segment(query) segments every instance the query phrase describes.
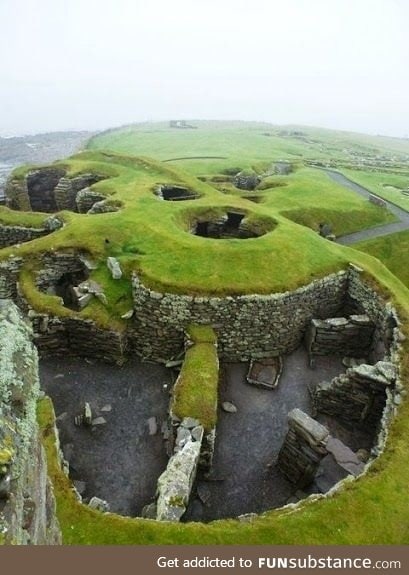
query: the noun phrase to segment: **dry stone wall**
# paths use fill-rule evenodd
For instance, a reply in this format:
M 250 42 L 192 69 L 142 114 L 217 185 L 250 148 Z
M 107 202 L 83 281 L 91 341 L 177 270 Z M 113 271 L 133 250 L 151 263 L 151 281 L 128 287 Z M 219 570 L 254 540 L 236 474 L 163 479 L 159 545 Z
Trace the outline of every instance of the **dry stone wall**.
M 393 307 L 366 282 L 362 280 L 361 275 L 362 270 L 351 264 L 349 272 L 348 295 L 349 300 L 359 304 L 363 311 L 375 325 L 375 329 L 373 339 L 371 363 L 374 363 L 379 360 L 391 360 L 397 362 L 396 356 L 399 345 L 399 321 L 396 312 Z
M 145 287 L 136 275 L 133 276 L 134 320 L 129 332 L 132 346 L 139 355 L 158 360 L 165 360 L 175 355 L 183 349 L 184 337 L 184 328 L 193 323 L 211 325 L 216 331 L 220 356 L 224 359 L 235 361 L 243 361 L 253 358 L 259 358 L 291 352 L 299 345 L 312 318 L 323 318 L 336 315 L 342 308 L 348 282 L 348 274 L 343 271 L 331 275 L 291 292 L 268 295 L 250 295 L 220 298 L 187 296 L 156 292 Z
M 144 286 L 135 274 L 132 279 L 134 310 L 124 332 L 99 328 L 94 324 L 71 314 L 69 318 L 37 314 L 34 327 L 40 351 L 46 355 L 60 349 L 62 354 L 72 347 L 72 354 L 111 357 L 118 361 L 120 353 L 135 354 L 145 359 L 165 362 L 183 352 L 186 327 L 192 324 L 212 326 L 216 332 L 220 357 L 225 360 L 242 361 L 285 354 L 295 350 L 303 340 L 308 327 L 313 319 L 333 318 L 343 313 L 345 301 L 349 309 L 366 314 L 373 326 L 366 319 L 360 329 L 373 329 L 370 363 L 385 359 L 391 361 L 398 329 L 398 319 L 392 307 L 366 283 L 362 281 L 360 271 L 353 266 L 348 270 L 329 275 L 294 291 L 279 294 L 235 296 L 221 298 L 159 293 Z M 37 275 L 37 287 L 44 292 L 53 293 L 53 287 L 63 274 L 85 272 L 91 265 L 83 254 L 68 253 L 45 253 L 42 268 Z M 12 298 L 27 312 L 29 308 L 23 298 L 18 296 L 17 283 L 22 262 L 21 258 L 13 257 L 0 263 L 0 297 Z M 365 336 L 365 346 L 369 337 L 369 331 Z M 96 348 L 101 345 L 101 354 Z
M 278 456 L 277 466 L 287 479 L 301 489 L 312 483 L 321 460 L 327 455 L 326 445 L 329 437 L 329 430 L 300 410 L 296 408 L 291 411 L 288 415 L 288 424 L 289 428 L 282 447 Z
M 55 502 L 51 485 L 47 476 L 47 468 L 44 451 L 41 445 L 38 426 L 36 420 L 36 403 L 39 392 L 38 363 L 37 352 L 31 341 L 32 333 L 29 324 L 22 320 L 16 306 L 9 300 L 0 299 L 0 487 L 0 538 L 11 544 L 57 544 L 61 542 L 61 536 L 55 512 Z
M 366 357 L 370 353 L 373 343 L 373 337 L 375 326 L 366 314 L 352 315 L 347 318 L 341 317 L 322 320 L 313 319 L 307 330 L 305 341 L 307 349 L 311 359 L 316 355 L 339 355 L 357 357 L 357 358 Z
M 106 199 L 106 198 L 103 194 L 96 192 L 91 189 L 87 187 L 79 191 L 76 197 L 76 205 L 78 213 L 86 213 L 93 208 L 94 204 L 102 201 Z
M 2 248 L 21 243 L 27 242 L 38 238 L 48 234 L 50 231 L 44 228 L 33 228 L 18 226 L 10 226 L 0 225 L 0 248 Z
M 65 210 L 78 211 L 77 199 L 78 193 L 85 188 L 87 188 L 91 185 L 102 179 L 102 176 L 98 176 L 94 174 L 82 174 L 74 178 L 62 177 L 55 188 L 54 193 L 56 204 L 58 210 Z
M 6 184 L 6 203 L 9 208 L 17 210 L 46 212 L 50 213 L 62 210 L 78 211 L 85 214 L 95 202 L 105 199 L 105 196 L 93 191 L 88 187 L 105 178 L 102 175 L 87 173 L 71 178 L 66 177 L 64 169 L 55 167 L 42 168 L 28 172 L 25 178 L 11 178 Z
M 16 302 L 17 296 L 17 292 L 18 278 L 23 261 L 21 257 L 11 257 L 6 260 L 0 262 L 0 299 L 11 299 Z
M 360 427 L 367 430 L 377 429 L 386 405 L 387 397 L 387 388 L 393 389 L 397 379 L 397 370 L 394 364 L 390 362 L 380 361 L 373 366 L 364 364 L 348 369 L 345 374 L 341 374 L 330 382 L 321 382 L 315 389 L 313 395 L 313 403 L 316 411 L 328 414 L 343 422 L 346 426 Z

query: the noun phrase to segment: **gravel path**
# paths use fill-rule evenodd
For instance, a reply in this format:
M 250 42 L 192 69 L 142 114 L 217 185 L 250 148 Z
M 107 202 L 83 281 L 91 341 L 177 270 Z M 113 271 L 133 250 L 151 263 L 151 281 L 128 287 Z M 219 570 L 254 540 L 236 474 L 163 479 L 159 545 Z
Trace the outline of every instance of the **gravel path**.
M 409 213 L 401 208 L 386 200 L 388 210 L 394 214 L 400 220 L 397 222 L 379 226 L 343 236 L 337 238 L 337 242 L 344 245 L 354 244 L 361 241 L 391 234 L 409 229 Z M 335 171 L 328 169 L 324 169 L 327 175 L 335 182 L 353 191 L 367 200 L 372 193 L 361 185 L 357 184 L 345 176 Z

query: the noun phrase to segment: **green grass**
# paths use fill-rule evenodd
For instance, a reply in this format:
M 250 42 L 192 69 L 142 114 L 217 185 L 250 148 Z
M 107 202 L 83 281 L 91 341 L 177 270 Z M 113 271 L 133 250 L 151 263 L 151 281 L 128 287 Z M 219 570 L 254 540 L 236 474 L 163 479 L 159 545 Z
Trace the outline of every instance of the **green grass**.
M 180 373 L 173 390 L 171 412 L 181 420 L 186 417 L 192 417 L 198 420 L 207 432 L 216 427 L 217 415 L 217 405 L 219 370 L 215 333 L 210 326 L 192 326 L 187 330 L 193 345 L 187 349 Z
M 118 320 L 131 304 L 129 282 L 132 272 L 136 269 L 145 285 L 159 290 L 195 294 L 216 294 L 271 293 L 295 288 L 323 275 L 343 268 L 347 264 L 343 247 L 330 244 L 311 231 L 291 220 L 317 229 L 320 221 L 329 221 L 338 235 L 389 221 L 390 217 L 380 208 L 372 206 L 351 192 L 332 183 L 326 175 L 317 170 L 301 168 L 286 178 L 286 187 L 275 187 L 275 179 L 271 180 L 272 188 L 262 191 L 263 203 L 255 204 L 236 194 L 222 194 L 212 186 L 166 164 L 144 158 L 125 157 L 106 152 L 83 152 L 64 162 L 71 175 L 90 171 L 111 176 L 93 186 L 123 205 L 119 212 L 93 215 L 61 212 L 66 224 L 64 228 L 50 235 L 19 247 L 18 254 L 26 260 L 22 284 L 24 293 L 35 308 L 66 314 L 56 298 L 38 293 L 34 286 L 30 262 L 44 252 L 51 250 L 82 250 L 100 264 L 94 278 L 103 285 L 109 304 L 106 308 L 96 302 L 80 313 L 86 317 L 91 313 L 103 324 Z M 189 223 L 197 217 L 203 218 L 206 214 L 221 214 L 230 208 L 245 212 L 250 221 L 267 233 L 259 238 L 246 240 L 216 240 L 198 237 L 189 233 Z M 181 183 L 201 194 L 200 199 L 186 202 L 168 202 L 157 200 L 152 191 L 156 183 Z M 108 255 L 117 257 L 124 270 L 124 283 L 114 283 L 103 269 Z M 15 247 L 2 250 L 0 257 L 5 258 L 17 252 Z M 23 214 L 22 218 L 40 218 L 37 214 Z M 2 214 L 10 215 L 10 211 L 0 210 Z
M 409 193 L 409 171 L 405 174 L 400 174 L 380 172 L 369 172 L 346 169 L 339 170 L 352 180 L 366 188 L 372 192 L 402 208 L 409 212 L 409 195 L 402 194 L 402 190 L 407 190 Z
M 184 130 L 170 129 L 167 123 L 154 123 L 138 124 L 107 131 L 92 138 L 88 145 L 90 149 L 111 149 L 121 153 L 150 156 L 159 160 L 169 160 L 173 158 L 193 158 L 173 161 L 172 164 L 197 175 L 220 174 L 226 169 L 233 167 L 244 169 L 254 168 L 258 171 L 270 165 L 272 161 L 287 160 L 298 163 L 310 160 L 317 160 L 323 162 L 336 161 L 346 166 L 368 156 L 376 159 L 380 157 L 395 162 L 396 166 L 407 165 L 409 154 L 409 141 L 404 139 L 381 137 L 301 126 L 281 126 L 252 122 L 227 122 L 199 121 L 193 123 L 198 126 L 198 130 Z M 210 156 L 219 156 L 227 159 L 206 159 Z M 302 132 L 298 136 L 290 132 Z M 203 159 L 194 159 L 199 156 Z
M 35 228 L 42 228 L 46 219 L 48 215 L 30 212 L 21 212 L 12 210 L 2 206 L 0 209 L 0 224 L 7 226 L 19 226 Z
M 384 263 L 393 274 L 400 279 L 405 286 L 409 288 L 409 231 L 402 232 L 384 236 L 356 244 L 356 248 L 377 258 Z

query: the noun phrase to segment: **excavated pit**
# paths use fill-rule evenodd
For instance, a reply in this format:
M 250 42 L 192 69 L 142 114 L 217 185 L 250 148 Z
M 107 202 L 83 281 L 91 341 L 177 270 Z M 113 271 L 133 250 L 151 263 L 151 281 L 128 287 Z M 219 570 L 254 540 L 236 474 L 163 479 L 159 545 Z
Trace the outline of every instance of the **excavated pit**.
M 40 169 L 29 173 L 26 178 L 27 186 L 27 191 L 31 208 L 33 211 L 50 213 L 58 211 L 57 205 L 54 192 L 57 185 L 61 178 L 65 175 L 65 170 L 53 168 L 51 169 Z
M 197 220 L 193 226 L 192 233 L 197 236 L 205 238 L 220 239 L 243 239 L 256 238 L 264 235 L 267 231 L 261 231 L 248 224 L 243 213 L 233 211 L 229 211 L 218 219 L 206 220 Z
M 219 351 L 223 360 L 219 386 L 218 417 L 213 464 L 209 471 L 209 460 L 200 468 L 182 521 L 209 521 L 265 511 L 298 501 L 313 493 L 325 493 L 349 474 L 356 476 L 363 472 L 365 462 L 379 450 L 379 434 L 388 418 L 382 420 L 387 401 L 387 387 L 393 393 L 397 370 L 391 359 L 397 336 L 397 317 L 393 310 L 385 309 L 381 319 L 373 321 L 365 314 L 359 293 L 348 287 L 327 319 L 310 319 L 297 350 L 277 358 L 275 353 L 251 363 L 227 363 L 221 337 Z M 88 360 L 68 359 L 42 360 L 41 371 L 44 390 L 54 399 L 65 456 L 70 462 L 71 479 L 80 483 L 85 502 L 95 495 L 110 502 L 112 511 L 129 515 L 140 515 L 144 507 L 153 502 L 158 478 L 164 470 L 174 446 L 166 441 L 171 435 L 166 425 L 163 438 L 161 424 L 167 420 L 169 404 L 168 388 L 175 380 L 164 367 L 132 361 L 120 368 Z M 79 260 L 75 254 L 51 254 L 44 258 L 49 265 L 44 279 L 56 278 L 55 272 L 63 265 L 73 265 Z M 313 442 L 304 450 L 303 439 L 320 427 L 319 423 L 325 426 L 325 442 L 319 445 Z M 92 424 L 74 426 L 74 418 L 84 412 L 85 401 L 92 407 Z M 123 476 L 132 477 L 133 493 L 138 493 L 137 504 Z M 244 214 L 237 214 L 235 224 L 240 226 Z M 366 292 L 367 301 L 381 303 Z M 300 482 L 297 474 L 300 467 L 305 476 Z M 141 451 L 134 450 L 134 439 Z M 292 412 L 300 410 L 295 420 Z M 211 443 L 202 445 L 206 451 Z
M 81 294 L 77 292 L 77 287 L 88 279 L 90 274 L 90 270 L 89 263 L 86 258 L 76 253 L 55 252 L 51 252 L 44 255 L 42 259 L 43 263 L 43 267 L 37 274 L 36 285 L 39 290 L 50 295 L 55 295 L 61 298 L 64 306 L 75 311 L 82 309 L 81 300 Z
M 170 383 L 169 370 L 162 366 L 131 360 L 121 367 L 100 362 L 76 358 L 48 358 L 40 361 L 40 378 L 42 389 L 52 398 L 57 416 L 57 426 L 65 459 L 69 462 L 70 476 L 82 493 L 84 503 L 96 496 L 108 502 L 112 512 L 129 516 L 139 516 L 143 506 L 150 503 L 155 494 L 157 479 L 167 465 L 166 447 L 161 434 L 161 423 L 166 421 L 169 398 L 167 387 Z M 87 426 L 75 426 L 74 417 L 82 413 L 85 401 L 90 403 L 93 420 L 102 416 L 106 423 Z M 157 432 L 151 436 L 148 419 L 156 417 Z
M 155 195 L 162 200 L 169 201 L 181 201 L 198 199 L 200 197 L 199 194 L 185 187 L 174 185 L 158 185 L 154 192 Z
M 56 281 L 54 290 L 56 295 L 62 298 L 64 306 L 75 311 L 79 311 L 78 299 L 75 295 L 74 288 L 84 281 L 88 279 L 89 275 L 88 271 L 84 269 L 77 272 L 71 273 L 65 273 Z
M 220 388 L 219 405 L 226 401 L 233 403 L 237 409 L 237 413 L 228 413 L 219 407 L 215 451 L 212 469 L 209 476 L 202 474 L 198 477 L 184 521 L 208 521 L 225 518 L 230 518 L 249 513 L 258 513 L 293 502 L 311 493 L 321 491 L 316 482 L 302 492 L 285 478 L 275 465 L 276 459 L 287 431 L 287 418 L 289 411 L 296 407 L 311 415 L 313 410 L 310 392 L 319 382 L 333 378 L 346 370 L 339 357 L 321 357 L 317 359 L 315 368 L 311 370 L 306 350 L 300 348 L 283 359 L 283 369 L 278 386 L 273 391 L 256 387 L 246 382 L 248 363 L 224 363 L 223 368 L 224 374 Z M 370 449 L 374 441 L 374 430 L 367 433 L 346 428 L 327 416 L 321 418 L 332 434 L 338 437 L 353 450 Z M 345 476 L 339 469 L 333 470 L 327 460 L 321 467 L 318 474 L 327 489 Z
M 95 203 L 105 200 L 106 196 L 89 188 L 89 187 L 107 177 L 102 175 L 93 173 L 85 173 L 79 174 L 74 177 L 68 177 L 65 169 L 58 167 L 48 167 L 29 171 L 24 179 L 12 178 L 6 188 L 6 203 L 9 208 L 17 210 L 53 213 L 64 210 L 84 213 L 91 209 Z

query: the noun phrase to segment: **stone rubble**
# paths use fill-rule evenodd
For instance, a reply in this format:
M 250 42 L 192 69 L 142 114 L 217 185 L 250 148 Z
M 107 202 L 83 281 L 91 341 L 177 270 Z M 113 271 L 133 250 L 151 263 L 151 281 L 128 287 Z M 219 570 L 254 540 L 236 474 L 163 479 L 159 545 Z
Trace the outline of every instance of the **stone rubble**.
M 166 469 L 158 479 L 157 496 L 157 520 L 172 521 L 179 521 L 185 512 L 188 504 L 191 492 L 198 468 L 204 430 L 194 418 L 185 418 L 178 428 L 174 448 L 174 452 L 169 461 Z
M 117 259 L 113 257 L 108 257 L 107 260 L 107 266 L 110 272 L 113 279 L 121 279 L 122 275 L 122 269 L 121 271 L 120 265 Z

